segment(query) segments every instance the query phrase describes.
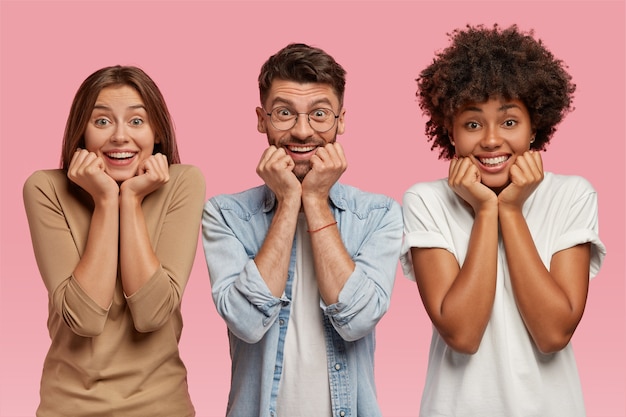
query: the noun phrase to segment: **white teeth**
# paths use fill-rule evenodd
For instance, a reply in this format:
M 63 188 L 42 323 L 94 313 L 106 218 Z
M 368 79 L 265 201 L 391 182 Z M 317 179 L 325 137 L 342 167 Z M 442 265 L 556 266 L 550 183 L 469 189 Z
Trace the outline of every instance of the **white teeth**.
M 510 157 L 506 156 L 498 156 L 500 157 L 486 158 L 481 158 L 480 161 L 483 165 L 491 166 L 495 166 L 504 163 Z
M 107 153 L 107 156 L 111 158 L 118 159 L 124 159 L 132 157 L 136 154 L 132 152 L 114 152 L 112 153 Z
M 289 149 L 290 151 L 295 152 L 309 152 L 315 149 L 317 147 L 313 146 L 290 146 Z

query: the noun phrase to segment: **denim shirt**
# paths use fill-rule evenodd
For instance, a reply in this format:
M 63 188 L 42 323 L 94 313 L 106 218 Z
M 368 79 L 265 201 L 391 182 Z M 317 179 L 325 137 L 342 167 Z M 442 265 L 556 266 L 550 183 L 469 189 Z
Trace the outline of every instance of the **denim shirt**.
M 290 316 L 290 302 L 296 255 L 295 238 L 293 243 L 285 293 L 281 298 L 274 297 L 257 269 L 254 259 L 263 243 L 275 212 L 275 195 L 264 185 L 237 194 L 216 196 L 206 203 L 203 216 L 203 244 L 211 282 L 213 299 L 218 312 L 227 323 L 232 363 L 231 386 L 226 415 L 237 417 L 277 417 L 276 404 L 282 370 L 285 337 Z M 389 197 L 365 192 L 337 182 L 330 191 L 330 204 L 345 247 L 355 264 L 355 269 L 343 287 L 335 304 L 327 305 L 320 299 L 320 313 L 323 317 L 333 417 L 371 417 L 382 416 L 376 398 L 374 374 L 375 326 L 389 307 L 402 241 L 402 217 L 400 205 Z

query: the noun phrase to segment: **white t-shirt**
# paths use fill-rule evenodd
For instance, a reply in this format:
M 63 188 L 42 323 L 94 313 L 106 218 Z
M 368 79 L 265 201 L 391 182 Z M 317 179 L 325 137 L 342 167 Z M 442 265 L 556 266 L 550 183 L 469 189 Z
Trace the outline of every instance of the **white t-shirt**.
M 526 329 L 515 302 L 501 236 L 499 242 L 496 291 L 492 314 L 477 352 L 473 355 L 463 354 L 453 351 L 433 328 L 426 382 L 422 397 L 420 416 L 427 417 L 452 416 L 457 417 L 572 417 L 585 416 L 582 391 L 571 343 L 559 352 L 545 355 L 538 351 Z M 595 190 L 584 178 L 573 176 L 562 176 L 546 173 L 542 182 L 524 204 L 523 213 L 542 261 L 549 267 L 552 254 L 588 241 L 592 243 L 590 277 L 597 275 L 606 250 L 598 237 L 597 198 Z M 471 231 L 474 220 L 472 209 L 448 187 L 446 178 L 435 182 L 415 184 L 405 193 L 403 203 L 405 230 L 401 261 L 405 275 L 414 281 L 410 252 L 410 247 L 438 247 L 450 251 L 462 266 L 466 256 Z
M 293 417 L 328 417 L 332 417 L 329 379 L 327 362 L 326 345 L 319 291 L 315 276 L 310 237 L 307 232 L 307 224 L 304 215 L 300 213 L 296 234 L 296 263 L 292 285 L 291 307 L 288 326 L 285 338 L 283 368 L 277 400 L 277 415 Z

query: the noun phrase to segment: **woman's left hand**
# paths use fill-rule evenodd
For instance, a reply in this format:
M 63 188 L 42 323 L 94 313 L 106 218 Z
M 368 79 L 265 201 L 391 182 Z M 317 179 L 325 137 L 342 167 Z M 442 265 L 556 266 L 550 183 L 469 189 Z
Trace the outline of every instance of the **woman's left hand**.
M 520 209 L 526 200 L 543 180 L 544 175 L 542 159 L 540 153 L 532 150 L 530 150 L 517 157 L 509 172 L 511 183 L 498 195 L 499 205 L 501 207 L 505 206 L 514 207 Z
M 169 181 L 169 167 L 167 159 L 164 155 L 158 153 L 147 158 L 140 164 L 137 175 L 125 181 L 121 185 L 121 193 L 129 192 L 136 196 L 141 200 L 146 196 L 156 190 Z

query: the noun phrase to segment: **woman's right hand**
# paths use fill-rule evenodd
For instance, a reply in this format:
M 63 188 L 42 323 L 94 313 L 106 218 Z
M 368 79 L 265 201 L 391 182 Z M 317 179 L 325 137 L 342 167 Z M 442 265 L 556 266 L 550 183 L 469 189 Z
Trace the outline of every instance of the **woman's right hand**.
M 476 214 L 485 204 L 492 202 L 497 206 L 498 202 L 497 196 L 494 191 L 481 183 L 481 179 L 480 172 L 472 155 L 467 157 L 456 157 L 451 160 L 449 169 L 448 184 L 452 190 L 471 206 Z
M 104 169 L 104 162 L 101 157 L 97 156 L 94 152 L 90 152 L 84 149 L 77 149 L 70 162 L 67 175 L 70 180 L 78 185 L 90 194 L 95 201 L 104 198 L 119 197 L 119 187 L 115 180 L 106 173 Z

